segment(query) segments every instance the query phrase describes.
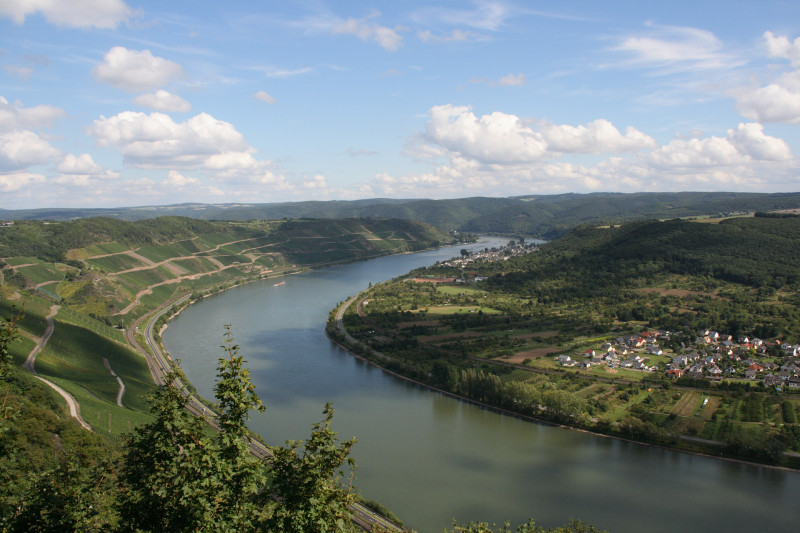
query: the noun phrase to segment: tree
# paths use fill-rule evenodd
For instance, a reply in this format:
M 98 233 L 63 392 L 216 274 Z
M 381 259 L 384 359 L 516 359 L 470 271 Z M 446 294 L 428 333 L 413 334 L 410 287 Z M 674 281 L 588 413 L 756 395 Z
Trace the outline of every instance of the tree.
M 107 463 L 91 467 L 82 463 L 76 457 L 64 457 L 57 467 L 36 476 L 22 503 L 11 521 L 8 531 L 44 532 L 71 531 L 94 532 L 104 532 L 114 530 L 117 525 L 117 516 L 115 505 L 118 488 L 114 477 L 113 464 Z
M 5 318 L 0 324 L 0 379 L 4 379 L 8 377 L 12 364 L 12 358 L 10 352 L 10 344 L 19 337 L 19 331 L 17 325 L 22 318 L 22 312 L 20 310 L 13 313 L 11 317 Z
M 189 396 L 183 385 L 187 380 L 178 367 L 166 376 L 165 385 L 157 389 L 152 398 L 155 421 L 138 428 L 127 444 L 121 478 L 124 495 L 120 513 L 123 530 L 164 531 L 298 531 L 313 532 L 352 531 L 348 506 L 355 500 L 351 484 L 345 487 L 339 484 L 345 472 L 345 463 L 353 473 L 354 461 L 347 456 L 355 440 L 338 443 L 330 426 L 334 410 L 329 404 L 324 407 L 324 420 L 314 425 L 310 439 L 305 442 L 290 442 L 275 451 L 269 476 L 269 466 L 250 454 L 250 435 L 246 424 L 251 410 L 264 411 L 229 327 L 225 326 L 223 349 L 228 356 L 219 359 L 215 389 L 219 429 L 214 438 L 204 436 L 203 423 L 186 409 Z
M 121 509 L 121 521 L 124 530 L 163 531 L 196 531 L 209 526 L 216 510 L 216 493 L 222 487 L 216 476 L 216 454 L 209 439 L 203 436 L 203 423 L 186 409 L 187 398 L 182 385 L 186 380 L 181 370 L 177 368 L 165 376 L 165 384 L 157 389 L 151 397 L 151 412 L 157 417 L 154 421 L 137 428 L 127 443 L 121 475 L 123 494 Z
M 255 391 L 255 387 L 250 378 L 249 369 L 245 368 L 243 357 L 238 354 L 239 346 L 234 344 L 230 326 L 225 325 L 225 342 L 222 347 L 229 357 L 219 359 L 215 392 L 219 414 L 218 422 L 221 430 L 217 434 L 217 456 L 216 467 L 219 472 L 220 492 L 216 494 L 219 512 L 224 517 L 224 521 L 236 531 L 249 530 L 260 514 L 261 510 L 253 505 L 266 481 L 266 472 L 265 465 L 250 453 L 250 433 L 246 425 L 251 408 L 263 413 L 265 408 Z
M 350 450 L 355 443 L 355 438 L 338 444 L 336 434 L 330 427 L 334 410 L 329 402 L 323 409 L 324 420 L 313 425 L 311 437 L 306 441 L 287 441 L 286 445 L 275 450 L 272 465 L 271 495 L 278 505 L 265 525 L 266 530 L 276 532 L 300 532 L 312 533 L 353 531 L 348 508 L 355 498 L 352 481 L 355 465 L 353 459 L 348 457 Z M 339 484 L 345 476 L 345 464 L 351 469 L 347 487 Z

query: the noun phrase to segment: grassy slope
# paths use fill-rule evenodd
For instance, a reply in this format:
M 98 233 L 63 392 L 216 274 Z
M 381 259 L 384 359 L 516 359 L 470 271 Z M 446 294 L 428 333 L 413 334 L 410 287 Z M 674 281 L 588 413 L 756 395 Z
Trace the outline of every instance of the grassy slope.
M 0 317 L 10 317 L 15 306 L 24 308 L 23 337 L 11 347 L 15 362 L 21 365 L 47 327 L 45 318 L 54 300 L 33 287 L 48 280 L 47 292 L 61 296 L 54 332 L 45 349 L 37 356 L 36 371 L 64 388 L 78 399 L 84 419 L 98 431 L 116 436 L 149 418 L 145 397 L 152 384 L 145 360 L 126 346 L 121 331 L 107 324 L 130 324 L 136 314 L 153 308 L 179 293 L 201 289 L 214 288 L 274 271 L 356 259 L 435 246 L 449 237 L 435 229 L 407 221 L 374 220 L 242 222 L 212 222 L 172 217 L 133 223 L 110 219 L 96 219 L 59 223 L 21 222 L 0 234 L 0 254 L 6 264 L 18 267 L 1 270 Z M 116 405 L 118 383 L 103 364 L 104 357 L 125 384 L 124 409 Z M 129 314 L 117 314 L 140 293 L 142 303 Z M 127 253 L 131 250 L 157 265 L 153 265 Z

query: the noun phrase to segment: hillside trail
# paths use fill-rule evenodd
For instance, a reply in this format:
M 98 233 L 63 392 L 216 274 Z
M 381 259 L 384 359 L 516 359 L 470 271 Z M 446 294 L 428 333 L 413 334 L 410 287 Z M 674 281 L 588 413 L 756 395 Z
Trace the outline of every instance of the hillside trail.
M 114 371 L 111 367 L 108 359 L 104 357 L 103 359 L 103 363 L 105 367 L 113 377 L 115 377 L 119 385 L 119 388 L 116 399 L 116 402 L 119 407 L 125 407 L 122 402 L 125 390 L 125 386 L 123 381 Z
M 81 426 L 88 431 L 92 431 L 92 427 L 83 420 L 80 414 L 80 407 L 77 401 L 67 392 L 59 386 L 52 382 L 38 375 L 35 371 L 35 360 L 36 356 L 44 347 L 51 337 L 54 330 L 54 322 L 53 318 L 57 313 L 61 306 L 53 304 L 50 308 L 49 314 L 45 317 L 47 321 L 47 329 L 37 344 L 27 357 L 24 366 L 32 375 L 56 391 L 67 403 L 71 417 L 76 419 Z

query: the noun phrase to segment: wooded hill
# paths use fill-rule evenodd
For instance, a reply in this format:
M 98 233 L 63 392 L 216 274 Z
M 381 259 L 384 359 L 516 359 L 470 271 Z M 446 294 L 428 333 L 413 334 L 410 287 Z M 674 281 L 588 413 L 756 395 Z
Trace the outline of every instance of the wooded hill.
M 422 221 L 447 232 L 454 230 L 488 234 L 514 234 L 553 239 L 564 234 L 569 229 L 582 223 L 598 224 L 640 219 L 663 219 L 800 208 L 800 193 L 785 193 L 771 194 L 718 192 L 712 193 L 681 192 L 677 193 L 606 193 L 547 195 L 533 195 L 505 198 L 479 197 L 441 200 L 391 199 L 374 199 L 350 201 L 318 201 L 266 204 L 189 204 L 128 208 L 98 209 L 47 209 L 8 211 L 0 210 L 0 219 L 66 220 L 102 216 L 128 220 L 138 220 L 167 215 L 173 215 L 210 220 L 268 220 L 304 218 L 349 218 L 382 217 Z
M 800 342 L 800 217 L 757 216 L 706 223 L 679 220 L 633 222 L 619 226 L 580 226 L 561 239 L 542 246 L 520 245 L 464 256 L 409 273 L 407 282 L 380 284 L 359 297 L 369 300 L 369 306 L 352 306 L 345 315 L 346 331 L 361 342 L 351 349 L 399 373 L 468 398 L 532 416 L 660 444 L 780 463 L 793 461 L 781 451 L 800 452 L 800 399 L 797 394 L 800 374 L 795 348 Z M 344 343 L 332 321 L 328 333 Z M 676 385 L 690 388 L 669 392 Z

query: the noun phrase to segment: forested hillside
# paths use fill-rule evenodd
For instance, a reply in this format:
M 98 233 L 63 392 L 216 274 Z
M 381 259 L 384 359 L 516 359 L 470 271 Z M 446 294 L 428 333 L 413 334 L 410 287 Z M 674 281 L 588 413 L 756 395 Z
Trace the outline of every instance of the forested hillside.
M 129 220 L 138 220 L 166 215 L 175 215 L 210 220 L 267 220 L 307 218 L 361 218 L 372 217 L 395 218 L 421 221 L 448 232 L 453 230 L 489 234 L 514 234 L 553 239 L 564 234 L 571 228 L 583 223 L 594 224 L 646 219 L 665 219 L 800 208 L 800 193 L 759 194 L 755 193 L 704 193 L 682 192 L 678 193 L 608 193 L 543 195 L 503 198 L 478 197 L 440 200 L 392 199 L 370 199 L 351 201 L 314 201 L 272 204 L 188 204 L 134 208 L 92 209 L 51 209 L 8 211 L 0 210 L 0 219 L 16 219 L 65 220 L 95 216 L 103 216 Z
M 469 254 L 409 274 L 404 281 L 381 284 L 362 293 L 344 315 L 343 328 L 358 341 L 351 350 L 406 376 L 470 399 L 537 418 L 674 447 L 797 466 L 797 461 L 782 451 L 800 452 L 800 267 L 800 216 L 761 216 L 723 220 L 719 223 L 677 220 L 632 222 L 618 226 L 582 225 L 560 239 L 542 246 L 512 242 L 506 248 Z M 332 318 L 328 333 L 341 342 L 348 342 Z

